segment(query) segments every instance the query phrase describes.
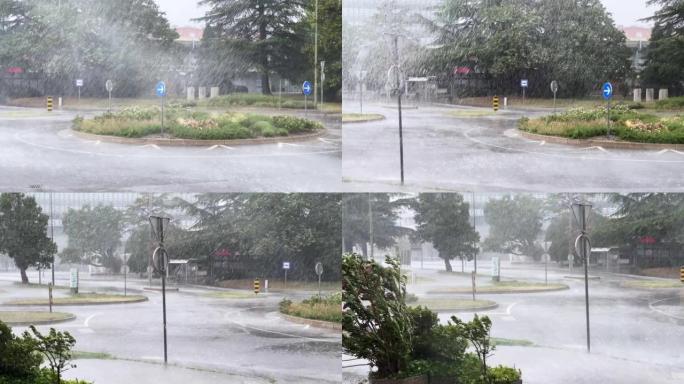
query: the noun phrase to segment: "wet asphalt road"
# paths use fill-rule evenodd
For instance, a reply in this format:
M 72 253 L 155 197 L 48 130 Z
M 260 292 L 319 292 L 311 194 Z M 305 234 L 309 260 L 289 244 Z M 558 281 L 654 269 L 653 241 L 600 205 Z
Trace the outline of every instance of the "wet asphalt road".
M 516 131 L 517 121 L 524 116 L 535 117 L 547 112 L 500 111 L 496 116 L 466 117 L 454 117 L 449 113 L 467 111 L 490 111 L 482 108 L 427 106 L 403 110 L 405 175 L 405 188 L 400 187 L 399 139 L 397 109 L 386 104 L 367 103 L 363 113 L 377 113 L 387 116 L 385 120 L 374 122 L 345 124 L 343 130 L 343 178 L 349 184 L 384 184 L 387 191 L 402 190 L 444 190 L 566 192 L 684 191 L 684 152 L 649 150 L 621 150 L 596 147 L 585 148 L 534 141 L 520 137 Z
M 339 331 L 322 329 L 289 322 L 279 316 L 277 306 L 283 295 L 274 294 L 258 299 L 219 299 L 206 296 L 212 291 L 195 287 L 182 287 L 180 292 L 167 292 L 169 363 L 175 366 L 187 367 L 199 370 L 192 383 L 255 383 L 264 382 L 287 383 L 340 383 L 341 336 Z M 135 304 L 88 306 L 64 306 L 57 309 L 77 315 L 76 320 L 52 326 L 71 332 L 77 340 L 76 351 L 106 352 L 120 359 L 158 363 L 163 362 L 162 298 L 159 292 L 144 291 L 149 301 Z M 0 277 L 0 303 L 19 297 L 42 295 L 42 289 L 17 288 L 8 281 L 18 281 L 18 275 L 2 273 Z M 82 280 L 82 291 L 123 289 L 123 281 Z M 135 294 L 141 294 L 144 281 L 129 281 L 129 287 Z M 108 372 L 98 372 L 97 384 L 120 383 L 108 380 Z M 70 377 L 84 377 L 91 362 L 86 361 L 84 373 L 73 369 Z M 67 284 L 66 275 L 57 280 L 57 285 Z M 145 365 L 132 367 L 144 373 Z M 2 310 L 15 309 L 20 307 L 2 307 Z M 294 294 L 302 299 L 308 294 Z M 238 381 L 238 376 L 245 376 L 245 381 Z M 15 327 L 15 332 L 23 331 L 22 327 Z M 224 380 L 215 381 L 222 373 Z M 149 372 L 156 371 L 153 365 Z M 38 327 L 46 330 L 50 326 Z M 207 375 L 207 382 L 201 379 Z
M 53 191 L 79 191 L 204 192 L 336 192 L 342 190 L 341 175 L 341 132 L 339 118 L 322 118 L 328 129 L 322 137 L 302 142 L 227 147 L 162 147 L 114 144 L 77 138 L 70 132 L 71 122 L 77 113 L 68 111 L 57 111 L 52 114 L 36 109 L 0 107 L 0 191 L 46 190 Z
M 514 366 L 522 370 L 525 384 L 642 384 L 646 383 L 671 384 L 684 382 L 684 350 L 681 337 L 684 333 L 684 289 L 643 290 L 621 288 L 618 283 L 630 277 L 595 272 L 591 274 L 602 278 L 590 282 L 591 354 L 586 351 L 584 281 L 564 278 L 571 275 L 567 270 L 553 269 L 549 272 L 549 281 L 566 283 L 571 289 L 564 291 L 528 294 L 479 294 L 478 298 L 496 301 L 500 307 L 480 313 L 489 316 L 493 322 L 492 335 L 496 337 L 532 341 L 535 347 L 501 346 L 495 351 L 490 363 Z M 408 286 L 408 290 L 422 297 L 430 290 L 452 285 L 468 286 L 471 277 L 439 274 L 429 271 L 420 273 L 433 281 Z M 502 276 L 506 278 L 544 282 L 544 271 L 542 266 L 519 267 L 502 265 Z M 367 372 L 365 367 L 343 368 L 346 383 L 356 383 Z M 442 312 L 439 318 L 444 323 L 453 315 L 466 319 L 472 318 L 473 313 L 464 312 L 454 313 Z M 489 271 L 486 266 L 478 268 L 482 276 L 477 284 L 487 284 Z M 348 366 L 360 362 L 351 360 L 344 363 Z M 425 268 L 440 268 L 440 262 Z

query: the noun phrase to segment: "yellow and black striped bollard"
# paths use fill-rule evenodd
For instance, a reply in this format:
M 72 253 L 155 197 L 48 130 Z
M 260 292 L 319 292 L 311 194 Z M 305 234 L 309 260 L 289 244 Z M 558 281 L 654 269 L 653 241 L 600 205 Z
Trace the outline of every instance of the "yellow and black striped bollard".
M 684 282 L 684 266 L 680 267 L 680 280 L 683 284 Z
M 51 97 L 47 97 L 47 110 L 48 112 L 52 112 L 53 110 L 53 98 Z
M 494 96 L 493 99 L 493 108 L 496 113 L 499 109 L 499 98 L 498 96 Z
M 254 280 L 254 293 L 257 294 L 260 292 L 260 281 L 258 278 Z

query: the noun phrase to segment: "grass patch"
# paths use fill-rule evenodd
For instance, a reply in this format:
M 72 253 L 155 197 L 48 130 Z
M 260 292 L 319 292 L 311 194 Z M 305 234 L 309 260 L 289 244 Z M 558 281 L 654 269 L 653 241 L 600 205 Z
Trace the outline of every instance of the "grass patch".
M 101 352 L 94 352 L 76 351 L 72 351 L 72 356 L 73 360 L 83 360 L 87 359 L 102 360 L 112 360 L 117 359 L 112 355 L 107 353 Z
M 379 114 L 370 114 L 348 113 L 344 113 L 342 116 L 342 123 L 365 122 L 383 120 L 386 116 Z
M 53 297 L 53 305 L 72 305 L 101 304 L 124 303 L 141 301 L 148 299 L 144 296 L 140 295 L 128 295 L 128 296 L 113 294 L 85 293 L 81 293 L 63 297 Z M 22 299 L 11 301 L 4 304 L 11 305 L 48 305 L 48 300 L 44 298 L 37 299 Z
M 493 307 L 497 304 L 494 301 L 486 300 L 481 300 L 453 299 L 428 299 L 422 298 L 410 306 L 424 306 L 434 311 L 467 311 Z
M 237 291 L 223 291 L 221 292 L 211 292 L 203 294 L 203 296 L 211 298 L 224 299 L 249 299 L 262 298 L 266 296 L 254 294 L 253 292 Z
M 657 101 L 655 104 L 655 108 L 658 110 L 684 110 L 684 95 L 679 97 L 675 97 Z
M 529 340 L 515 339 L 500 338 L 492 337 L 491 340 L 494 346 L 534 346 L 535 344 Z
M 280 312 L 292 316 L 315 320 L 319 320 L 331 322 L 341 323 L 342 319 L 342 308 L 341 310 L 342 298 L 341 293 L 337 293 L 322 297 L 314 296 L 309 299 L 305 300 L 300 303 L 295 303 L 286 299 L 280 302 Z
M 610 132 L 620 140 L 632 142 L 671 144 L 684 144 L 684 116 L 661 117 L 650 114 L 640 112 L 627 105 L 618 105 L 611 108 L 610 114 L 605 106 L 591 109 L 575 109 L 554 115 L 536 119 L 522 118 L 519 122 L 519 129 L 531 133 L 575 139 L 589 139 L 595 137 L 607 135 L 609 130 L 608 119 L 611 121 Z
M 302 97 L 287 95 L 283 95 L 281 99 L 277 93 L 271 96 L 253 93 L 236 93 L 205 100 L 197 104 L 201 106 L 214 107 L 243 107 L 301 109 L 305 109 L 305 101 L 303 95 Z M 307 107 L 311 109 L 315 109 L 315 105 L 312 100 L 308 100 Z
M 0 311 L 0 321 L 1 321 L 10 325 L 21 324 L 35 324 L 64 321 L 73 318 L 73 315 L 69 313 L 56 312 L 22 311 Z
M 623 281 L 620 285 L 625 288 L 653 289 L 671 289 L 684 288 L 684 284 L 678 281 L 652 280 L 630 280 L 628 281 Z
M 314 121 L 291 116 L 267 116 L 234 112 L 216 113 L 201 111 L 192 111 L 177 105 L 165 109 L 165 133 L 174 138 L 183 139 L 206 140 L 226 140 L 249 139 L 264 137 L 281 137 L 290 135 L 314 132 L 324 128 L 321 123 Z M 127 108 L 119 112 L 109 113 L 87 120 L 78 116 L 73 122 L 73 129 L 82 132 L 99 135 L 133 138 L 138 138 L 161 135 L 161 111 L 157 106 L 148 108 Z
M 269 292 L 300 291 L 318 291 L 318 282 L 294 281 L 288 281 L 286 286 L 284 283 L 283 279 L 268 279 L 268 288 Z M 249 279 L 240 279 L 236 280 L 226 280 L 222 281 L 218 284 L 220 287 L 241 290 L 249 290 L 253 289 L 253 280 Z M 321 290 L 325 292 L 338 292 L 341 288 L 341 282 L 321 282 Z M 262 291 L 264 289 L 265 285 L 264 279 L 260 279 Z
M 14 286 L 21 288 L 33 288 L 44 289 L 48 289 L 48 285 L 47 284 L 43 284 L 33 283 L 24 284 L 20 282 L 14 282 Z M 68 289 L 71 288 L 67 286 L 57 285 L 52 288 L 54 289 Z
M 473 118 L 491 116 L 496 115 L 496 112 L 492 111 L 475 110 L 458 110 L 456 111 L 451 111 L 447 113 L 448 116 L 460 118 Z
M 550 284 L 531 282 L 509 281 L 503 281 L 489 285 L 476 286 L 476 293 L 529 293 L 549 291 L 559 290 L 568 288 L 568 286 L 564 284 Z M 446 288 L 431 292 L 429 293 L 456 293 L 467 294 L 472 292 L 472 287 L 455 287 L 453 288 Z

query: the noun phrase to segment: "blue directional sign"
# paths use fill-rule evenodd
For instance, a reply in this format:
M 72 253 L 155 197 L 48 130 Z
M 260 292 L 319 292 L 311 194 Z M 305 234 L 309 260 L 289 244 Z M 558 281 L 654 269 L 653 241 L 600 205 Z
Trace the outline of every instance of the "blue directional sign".
M 312 84 L 308 81 L 305 81 L 302 86 L 302 90 L 304 95 L 308 96 L 312 94 L 313 92 L 313 88 Z
M 611 83 L 609 82 L 607 82 L 603 85 L 602 90 L 603 97 L 605 100 L 609 100 L 612 98 L 613 94 L 613 87 Z
M 158 97 L 162 97 L 166 96 L 166 91 L 167 91 L 165 82 L 161 81 L 156 85 L 156 93 Z

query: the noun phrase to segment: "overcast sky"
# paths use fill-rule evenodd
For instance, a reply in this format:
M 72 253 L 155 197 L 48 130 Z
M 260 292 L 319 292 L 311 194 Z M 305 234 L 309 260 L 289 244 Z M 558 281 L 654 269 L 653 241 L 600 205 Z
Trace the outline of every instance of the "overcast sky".
M 613 15 L 616 24 L 625 26 L 636 25 L 648 25 L 637 20 L 653 15 L 655 8 L 646 6 L 646 0 L 601 0 L 605 6 Z M 197 0 L 156 0 L 159 4 L 162 11 L 166 12 L 168 18 L 173 26 L 177 26 L 198 25 L 190 21 L 191 19 L 203 16 L 207 8 L 197 6 Z

